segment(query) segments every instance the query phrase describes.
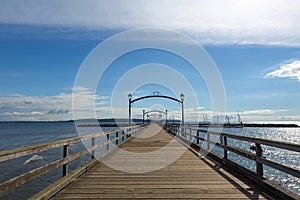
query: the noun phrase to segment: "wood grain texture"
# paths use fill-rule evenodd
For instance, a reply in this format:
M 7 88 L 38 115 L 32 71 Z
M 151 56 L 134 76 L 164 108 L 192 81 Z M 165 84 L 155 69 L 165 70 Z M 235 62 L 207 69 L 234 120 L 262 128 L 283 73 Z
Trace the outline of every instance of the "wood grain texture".
M 264 194 L 252 185 L 250 185 L 234 177 L 207 159 L 198 157 L 173 137 L 161 129 L 155 134 L 151 135 L 151 130 L 157 130 L 159 126 L 154 124 L 148 127 L 141 133 L 137 136 L 120 145 L 121 149 L 137 154 L 143 155 L 141 160 L 138 155 L 136 160 L 134 154 L 130 154 L 126 157 L 118 150 L 106 157 L 103 161 L 92 168 L 55 195 L 52 199 L 271 199 Z M 166 157 L 178 156 L 178 151 L 182 151 L 185 148 L 181 156 L 173 162 L 166 166 L 162 166 Z M 117 170 L 106 165 L 103 163 L 108 163 L 108 165 L 117 165 L 126 170 Z M 165 154 L 155 153 L 163 149 Z M 136 170 L 136 173 L 129 173 L 125 171 Z M 144 170 L 148 171 L 145 173 L 140 173 Z M 158 170 L 151 171 L 154 167 Z

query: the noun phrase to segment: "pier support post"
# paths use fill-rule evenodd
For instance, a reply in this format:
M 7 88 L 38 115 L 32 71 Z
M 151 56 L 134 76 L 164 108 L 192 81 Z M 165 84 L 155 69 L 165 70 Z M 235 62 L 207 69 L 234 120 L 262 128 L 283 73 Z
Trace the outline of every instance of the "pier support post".
M 199 145 L 199 136 L 200 138 L 199 130 L 197 130 L 197 145 Z
M 210 147 L 210 134 L 208 130 L 207 132 L 207 148 L 209 151 Z
M 227 137 L 225 136 L 223 136 L 223 143 L 224 147 L 228 146 L 227 145 Z M 226 149 L 224 148 L 224 159 L 227 159 L 228 157 L 228 153 Z
M 91 144 L 92 147 L 95 146 L 95 137 L 92 137 Z M 94 150 L 90 153 L 93 153 L 91 155 L 91 159 L 94 159 L 95 157 L 95 150 Z
M 256 160 L 256 170 L 257 176 L 259 180 L 262 180 L 263 176 L 263 165 Z M 262 150 L 261 145 L 256 143 L 255 145 L 256 147 L 256 158 L 261 158 L 262 156 Z
M 119 136 L 118 131 L 116 131 L 116 138 L 120 137 Z M 116 140 L 116 145 L 118 145 L 119 141 L 119 139 Z
M 67 158 L 68 156 L 68 146 L 70 145 L 64 145 L 63 148 L 63 158 Z M 68 173 L 68 163 L 67 163 L 63 165 L 63 176 L 66 176 Z
M 107 144 L 106 148 L 108 152 L 109 149 L 109 143 L 107 143 Z M 109 141 L 109 134 L 106 134 L 107 140 L 108 141 Z
M 125 138 L 123 137 L 125 137 L 125 133 L 123 129 L 122 134 L 122 142 L 123 142 Z

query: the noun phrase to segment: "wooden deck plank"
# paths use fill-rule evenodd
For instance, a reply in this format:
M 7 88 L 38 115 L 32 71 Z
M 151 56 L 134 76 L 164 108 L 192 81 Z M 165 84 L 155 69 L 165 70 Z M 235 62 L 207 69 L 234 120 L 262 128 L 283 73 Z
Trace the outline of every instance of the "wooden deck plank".
M 129 141 L 121 145 L 122 149 L 128 151 L 141 154 L 145 154 L 143 158 L 135 162 L 132 161 L 135 157 L 131 155 L 126 157 L 116 152 L 105 158 L 104 161 L 111 164 L 120 165 L 126 169 L 137 170 L 149 170 L 156 166 L 158 170 L 152 171 L 145 173 L 129 173 L 111 168 L 102 163 L 98 164 L 53 197 L 53 199 L 131 199 L 135 198 L 140 199 L 233 199 L 265 199 L 265 195 L 255 188 L 234 177 L 230 174 L 216 166 L 207 159 L 198 157 L 187 149 L 176 161 L 169 165 L 162 167 L 160 166 L 165 156 L 160 154 L 148 154 L 163 148 L 167 145 L 170 147 L 165 151 L 168 156 L 177 156 L 176 151 L 181 151 L 184 146 L 163 130 L 159 129 L 158 125 L 153 124 L 146 128 L 146 130 L 136 137 L 132 137 Z M 150 137 L 146 135 L 158 130 L 160 132 Z

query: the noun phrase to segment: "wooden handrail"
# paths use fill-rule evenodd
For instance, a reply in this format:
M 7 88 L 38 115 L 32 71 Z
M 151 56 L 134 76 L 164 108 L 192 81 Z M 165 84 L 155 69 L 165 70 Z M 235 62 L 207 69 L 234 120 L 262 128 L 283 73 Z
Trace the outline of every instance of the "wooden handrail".
M 119 142 L 120 138 L 123 142 L 125 139 L 125 134 L 127 135 L 127 139 L 132 135 L 134 135 L 146 125 L 140 125 L 136 126 L 132 126 L 114 130 L 97 133 L 90 134 L 56 141 L 30 146 L 15 149 L 0 151 L 0 162 L 2 162 L 17 158 L 19 157 L 41 152 L 63 146 L 63 158 L 59 159 L 47 164 L 13 178 L 2 183 L 0 183 L 0 194 L 6 191 L 17 187 L 27 182 L 32 179 L 52 170 L 58 167 L 63 166 L 63 176 L 68 175 L 68 163 L 83 156 L 90 152 L 92 153 L 91 159 L 95 159 L 95 150 L 105 145 L 108 145 L 108 149 L 110 143 L 116 142 L 116 146 Z M 86 139 L 91 139 L 91 147 L 85 149 L 85 150 L 75 153 L 71 155 L 68 155 L 68 145 L 76 143 Z M 96 137 L 104 136 L 106 135 L 108 139 L 104 142 L 97 144 L 95 142 Z M 116 136 L 111 140 L 109 136 L 115 132 Z M 122 134 L 116 134 L 120 132 Z
M 287 142 L 282 142 L 270 140 L 266 139 L 235 135 L 223 132 L 219 132 L 208 130 L 200 129 L 192 127 L 175 125 L 168 125 L 167 128 L 168 130 L 190 142 L 193 146 L 197 146 L 199 150 L 203 150 L 208 153 L 210 149 L 210 145 L 212 144 L 223 149 L 224 154 L 221 162 L 230 164 L 228 157 L 228 151 L 232 152 L 236 154 L 244 157 L 251 160 L 255 161 L 256 165 L 256 177 L 257 183 L 261 183 L 264 178 L 263 173 L 263 166 L 265 165 L 291 175 L 295 177 L 300 178 L 300 170 L 269 160 L 264 157 L 262 153 L 263 151 L 261 145 L 269 146 L 292 151 L 296 152 L 300 152 L 300 144 L 296 144 Z M 228 145 L 228 138 L 235 140 L 245 141 L 255 144 L 255 153 L 244 150 L 237 147 Z M 214 135 L 219 137 L 220 141 L 212 141 L 209 136 Z M 203 146 L 200 145 L 200 141 L 206 143 L 206 147 L 203 149 Z M 204 133 L 207 134 L 205 138 L 204 137 L 200 137 L 200 133 Z M 240 164 L 235 164 L 239 167 L 243 168 Z M 196 140 L 194 143 L 194 138 Z
M 76 143 L 89 138 L 98 137 L 111 134 L 116 132 L 117 131 L 121 131 L 131 129 L 131 128 L 143 126 L 144 125 L 139 125 L 137 126 L 132 126 L 119 129 L 113 130 L 97 133 L 88 134 L 83 136 L 79 136 L 51 142 L 40 144 L 29 146 L 13 149 L 0 151 L 0 162 L 1 162 L 5 161 L 24 156 L 36 153 L 38 153 L 55 148 Z
M 265 158 L 263 155 L 262 145 L 288 150 L 296 152 L 300 152 L 300 144 L 296 144 L 287 142 L 282 142 L 259 138 L 235 135 L 223 132 L 218 132 L 210 130 L 200 129 L 192 127 L 176 125 L 169 125 L 166 126 L 167 130 L 180 139 L 185 143 L 193 148 L 196 148 L 200 152 L 207 153 L 208 157 L 209 157 L 216 162 L 218 162 L 232 173 L 239 171 L 242 176 L 247 179 L 254 182 L 267 191 L 283 199 L 299 199 L 298 195 L 286 189 L 279 185 L 274 184 L 273 182 L 265 178 L 263 172 L 264 172 L 263 168 L 265 165 L 295 177 L 300 178 L 300 170 L 276 162 Z M 228 157 L 228 151 L 229 151 L 246 158 L 252 160 L 256 163 L 256 171 L 255 173 L 248 169 L 232 161 Z M 250 142 L 255 144 L 255 153 L 250 152 L 228 144 L 228 138 L 235 140 Z M 223 156 L 210 151 L 210 145 L 212 144 L 223 149 Z M 210 135 L 214 135 L 218 137 L 218 141 L 210 141 Z M 205 138 L 200 136 L 201 133 L 207 134 Z
M 186 129 L 188 129 L 203 132 L 201 133 L 205 133 L 209 132 L 209 134 L 221 136 L 225 136 L 228 138 L 236 139 L 238 140 L 250 142 L 259 144 L 264 145 L 275 147 L 279 148 L 293 151 L 300 152 L 300 144 L 298 144 L 287 142 L 283 142 L 265 139 L 260 138 L 256 138 L 247 136 L 241 136 L 228 133 L 224 132 L 218 132 L 210 130 L 200 129 L 195 128 L 186 126 L 182 126 Z M 170 125 L 173 126 L 177 126 L 175 125 Z

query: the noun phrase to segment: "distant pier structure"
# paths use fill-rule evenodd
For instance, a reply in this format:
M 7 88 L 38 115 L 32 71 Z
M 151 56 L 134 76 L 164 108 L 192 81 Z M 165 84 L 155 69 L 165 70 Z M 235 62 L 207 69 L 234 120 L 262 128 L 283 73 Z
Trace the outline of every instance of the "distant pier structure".
M 128 99 L 129 107 L 128 105 L 129 111 L 129 115 L 128 120 L 129 125 L 131 125 L 132 117 L 132 105 L 133 103 L 144 99 L 155 98 L 162 98 L 171 100 L 177 102 L 181 104 L 181 125 L 184 126 L 184 95 L 182 92 L 180 95 L 180 100 L 176 98 L 170 96 L 164 95 L 163 95 L 158 91 L 154 91 L 152 94 L 136 98 L 137 99 L 132 99 L 132 97 L 133 97 L 131 93 L 128 94 Z M 166 114 L 166 122 L 167 120 L 167 109 L 165 113 Z M 143 122 L 144 120 L 144 112 L 143 114 Z M 164 112 L 159 111 L 162 113 L 164 113 Z

